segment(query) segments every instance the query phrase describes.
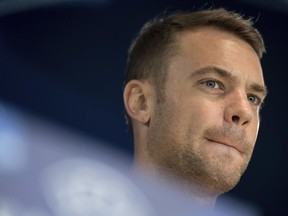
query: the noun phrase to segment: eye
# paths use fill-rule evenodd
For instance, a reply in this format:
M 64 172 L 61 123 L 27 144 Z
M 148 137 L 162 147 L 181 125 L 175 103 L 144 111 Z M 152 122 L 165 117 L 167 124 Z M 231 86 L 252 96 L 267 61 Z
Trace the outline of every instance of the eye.
M 198 82 L 202 90 L 210 94 L 223 94 L 225 90 L 225 87 L 223 83 L 218 80 L 212 79 L 214 78 L 208 78 L 200 80 Z
M 261 103 L 261 99 L 258 97 L 254 95 L 248 95 L 247 98 L 249 102 L 256 105 L 260 105 Z
M 213 89 L 220 89 L 220 86 L 218 82 L 214 80 L 207 80 L 203 83 L 207 86 L 206 87 Z

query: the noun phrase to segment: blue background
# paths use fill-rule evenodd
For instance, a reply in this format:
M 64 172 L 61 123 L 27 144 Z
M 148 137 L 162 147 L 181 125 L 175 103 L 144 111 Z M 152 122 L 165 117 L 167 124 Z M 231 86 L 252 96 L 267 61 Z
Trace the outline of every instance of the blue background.
M 263 209 L 266 215 L 285 215 L 288 176 L 287 171 L 288 166 L 287 119 L 287 112 L 288 106 L 286 85 L 288 81 L 287 75 L 288 67 L 288 27 L 288 1 L 233 1 L 217 0 L 213 1 L 163 0 L 156 0 L 134 1 L 130 0 L 74 1 L 52 1 L 48 4 L 37 3 L 31 4 L 27 1 L 1 1 L 0 3 L 0 101 L 14 105 L 24 111 L 57 124 L 80 132 L 85 135 L 106 141 L 115 148 L 132 154 L 133 146 L 128 129 L 125 124 L 122 97 L 122 83 L 129 44 L 143 24 L 149 19 L 165 11 L 186 10 L 202 7 L 223 7 L 257 18 L 256 26 L 263 35 L 266 45 L 267 51 L 262 60 L 263 69 L 269 94 L 261 114 L 262 120 L 257 144 L 250 165 L 235 189 L 227 193 L 256 204 Z

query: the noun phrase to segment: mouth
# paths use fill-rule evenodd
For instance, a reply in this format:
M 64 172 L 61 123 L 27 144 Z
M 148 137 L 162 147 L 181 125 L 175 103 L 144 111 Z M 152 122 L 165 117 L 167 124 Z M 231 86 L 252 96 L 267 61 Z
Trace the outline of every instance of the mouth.
M 212 142 L 227 146 L 228 147 L 232 148 L 238 151 L 238 152 L 242 152 L 236 147 L 237 146 L 231 143 L 234 143 L 229 141 L 223 140 L 213 139 L 205 138 L 210 142 Z

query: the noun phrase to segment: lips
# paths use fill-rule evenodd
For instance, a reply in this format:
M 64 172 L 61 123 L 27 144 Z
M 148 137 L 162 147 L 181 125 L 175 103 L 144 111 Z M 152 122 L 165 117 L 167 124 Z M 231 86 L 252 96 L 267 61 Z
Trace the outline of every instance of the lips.
M 207 138 L 208 141 L 217 143 L 228 146 L 229 147 L 236 149 L 239 152 L 241 152 L 238 145 L 234 144 L 237 142 L 227 139 L 223 138 L 219 139 L 221 138 Z

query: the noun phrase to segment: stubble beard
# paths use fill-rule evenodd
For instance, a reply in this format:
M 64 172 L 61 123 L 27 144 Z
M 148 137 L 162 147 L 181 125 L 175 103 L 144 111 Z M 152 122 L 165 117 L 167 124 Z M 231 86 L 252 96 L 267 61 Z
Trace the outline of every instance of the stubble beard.
M 192 150 L 191 146 L 196 146 L 200 142 L 197 138 L 185 137 L 179 141 L 171 125 L 178 127 L 177 126 L 178 123 L 169 118 L 171 115 L 173 110 L 169 110 L 161 105 L 160 104 L 158 111 L 155 116 L 157 117 L 148 135 L 147 153 L 149 156 L 149 161 L 157 172 L 158 173 L 158 177 L 170 184 L 180 186 L 198 195 L 209 196 L 217 196 L 232 189 L 239 182 L 240 178 L 246 169 L 252 153 L 254 145 L 248 144 L 246 146 L 253 146 L 246 150 L 247 154 L 245 154 L 244 162 L 233 168 L 229 167 L 229 162 L 222 158 L 210 157 L 204 152 Z M 209 128 L 206 133 L 222 133 L 216 128 Z

